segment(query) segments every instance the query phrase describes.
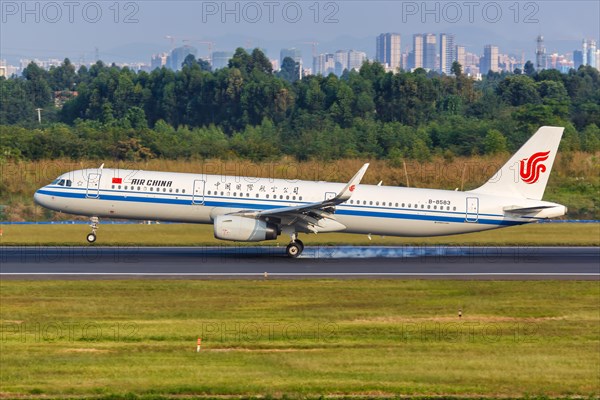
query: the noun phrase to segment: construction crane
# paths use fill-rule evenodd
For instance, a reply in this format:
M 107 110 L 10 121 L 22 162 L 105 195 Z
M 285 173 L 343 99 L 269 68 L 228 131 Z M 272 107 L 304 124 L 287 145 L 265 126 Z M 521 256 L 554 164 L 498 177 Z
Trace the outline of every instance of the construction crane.
M 208 56 L 206 60 L 212 65 L 212 57 L 213 49 L 216 43 L 215 42 L 198 39 L 191 38 L 190 38 L 183 39 L 183 42 L 188 43 L 192 42 L 207 45 L 208 51 Z

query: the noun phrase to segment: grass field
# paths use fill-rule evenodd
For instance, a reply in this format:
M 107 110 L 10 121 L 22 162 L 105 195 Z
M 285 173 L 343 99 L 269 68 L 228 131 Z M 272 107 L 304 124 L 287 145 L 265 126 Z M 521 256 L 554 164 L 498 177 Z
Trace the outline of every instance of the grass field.
M 353 245 L 471 245 L 513 245 L 517 246 L 544 245 L 600 246 L 600 224 L 582 224 L 558 223 L 556 224 L 537 224 L 506 228 L 478 233 L 442 237 L 422 238 L 406 238 L 373 236 L 371 241 L 365 235 L 335 234 L 302 235 L 301 239 L 308 245 L 348 244 Z M 168 246 L 229 245 L 257 245 L 253 243 L 239 243 L 219 241 L 213 237 L 212 225 L 175 224 L 145 225 L 136 224 L 132 225 L 100 225 L 96 245 L 145 245 Z M 87 225 L 0 225 L 1 230 L 0 245 L 86 245 L 85 236 L 91 231 Z M 287 245 L 288 237 L 280 236 L 278 240 L 262 242 L 267 245 Z
M 238 397 L 263 395 L 295 398 L 355 395 L 374 397 L 414 396 L 499 397 L 529 397 L 536 396 L 597 398 L 600 394 L 600 292 L 598 282 L 385 281 L 328 281 L 4 281 L 0 282 L 1 353 L 0 398 L 31 396 L 45 398 L 122 395 L 207 396 L 229 395 Z M 203 337 L 202 350 L 196 354 L 196 338 Z M 460 307 L 463 317 L 456 316 Z
M 382 180 L 384 185 L 423 188 L 471 190 L 486 182 L 508 159 L 508 154 L 500 154 L 492 156 L 450 157 L 436 156 L 429 161 L 420 163 L 414 160 L 403 160 L 407 163 L 382 160 L 371 160 L 347 159 L 323 162 L 315 161 L 297 161 L 288 158 L 257 163 L 246 160 L 171 160 L 157 159 L 141 162 L 127 162 L 111 160 L 86 160 L 76 161 L 66 159 L 31 161 L 0 160 L 0 219 L 11 221 L 55 220 L 73 218 L 71 216 L 46 210 L 33 204 L 33 193 L 65 172 L 85 168 L 95 168 L 104 162 L 107 168 L 135 169 L 246 176 L 340 182 L 347 182 L 366 161 L 372 164 L 362 182 L 375 185 Z M 544 199 L 566 205 L 569 210 L 569 218 L 580 219 L 600 219 L 600 153 L 592 154 L 577 152 L 560 153 L 557 156 Z

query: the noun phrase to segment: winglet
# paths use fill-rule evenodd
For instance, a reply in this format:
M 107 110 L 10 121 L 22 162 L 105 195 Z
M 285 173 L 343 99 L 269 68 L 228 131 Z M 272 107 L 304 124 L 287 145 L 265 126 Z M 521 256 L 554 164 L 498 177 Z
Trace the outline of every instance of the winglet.
M 359 185 L 369 166 L 369 163 L 365 163 L 361 168 L 347 184 L 343 189 L 336 197 L 332 199 L 335 204 L 339 204 L 348 200 L 349 200 L 357 185 Z

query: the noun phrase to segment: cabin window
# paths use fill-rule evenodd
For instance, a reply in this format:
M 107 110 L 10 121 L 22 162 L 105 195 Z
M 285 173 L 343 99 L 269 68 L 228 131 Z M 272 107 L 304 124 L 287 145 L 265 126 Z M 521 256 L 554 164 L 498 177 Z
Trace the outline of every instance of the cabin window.
M 424 205 L 421 205 L 421 209 L 424 209 Z
M 182 193 L 185 193 L 185 189 L 182 189 Z
M 302 196 L 301 197 L 300 195 L 299 200 L 302 201 Z
M 431 209 L 431 206 L 429 205 L 426 207 L 429 209 Z
M 376 205 L 379 206 L 379 202 L 377 200 Z
M 280 199 L 282 200 L 283 199 L 283 195 L 280 195 Z
M 176 189 L 175 192 L 178 193 L 179 193 L 179 189 Z M 210 190 L 209 193 L 210 195 Z
M 288 194 L 286 197 L 286 200 L 289 200 L 290 196 Z
M 268 195 L 267 193 L 266 198 L 269 199 L 269 194 Z
M 209 189 L 208 194 L 209 195 L 211 195 L 211 191 Z
M 257 192 L 256 194 L 256 198 L 259 198 L 259 194 Z
M 153 187 L 150 187 L 149 191 L 150 189 L 151 193 L 153 191 Z
M 233 196 L 236 197 L 236 192 L 235 193 L 234 191 Z
M 66 186 L 70 187 L 72 186 L 72 182 L 71 180 L 67 180 L 66 182 Z
M 122 188 L 120 184 L 118 187 L 119 190 L 122 190 L 120 189 Z
M 293 200 L 295 201 L 296 200 L 296 196 L 293 196 Z
M 111 185 L 113 186 L 110 188 L 115 189 L 115 185 Z
M 447 206 L 447 211 L 451 210 L 450 209 L 450 206 Z
M 456 211 L 456 207 L 453 207 L 453 211 Z
M 395 207 L 398 207 L 399 204 L 397 203 L 395 203 Z
M 373 205 L 373 201 L 371 201 L 370 200 L 369 205 Z
M 409 208 L 411 208 L 411 204 L 409 202 L 408 207 Z
M 172 187 L 171 189 L 170 187 L 169 192 L 172 193 L 173 191 Z

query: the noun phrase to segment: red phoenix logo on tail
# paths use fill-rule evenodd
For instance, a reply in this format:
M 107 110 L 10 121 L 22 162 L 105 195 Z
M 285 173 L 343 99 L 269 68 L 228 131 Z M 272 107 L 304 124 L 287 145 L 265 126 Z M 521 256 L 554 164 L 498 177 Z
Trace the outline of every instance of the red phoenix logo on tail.
M 520 160 L 520 175 L 523 181 L 528 184 L 532 184 L 538 181 L 540 174 L 546 171 L 546 166 L 542 162 L 548 159 L 550 151 L 545 152 L 539 152 L 534 154 L 527 159 Z

